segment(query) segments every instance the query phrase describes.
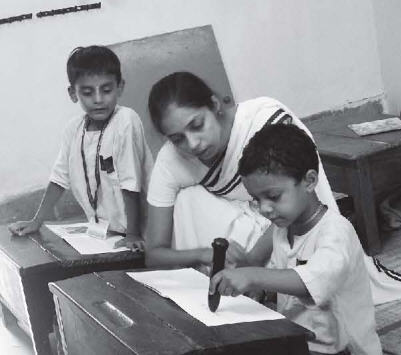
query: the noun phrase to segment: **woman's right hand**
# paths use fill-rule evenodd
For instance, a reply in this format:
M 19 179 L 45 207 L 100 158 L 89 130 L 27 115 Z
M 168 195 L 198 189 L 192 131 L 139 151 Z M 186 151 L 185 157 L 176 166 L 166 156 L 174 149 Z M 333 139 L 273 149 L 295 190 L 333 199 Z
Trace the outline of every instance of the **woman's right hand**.
M 36 232 L 41 228 L 42 222 L 34 218 L 35 219 L 33 219 L 29 221 L 20 221 L 13 223 L 9 225 L 8 226 L 9 231 L 14 235 L 19 236 L 24 236 L 24 235 Z
M 199 249 L 200 256 L 199 257 L 200 261 L 199 259 L 201 265 L 205 265 L 209 267 L 211 264 L 213 260 L 213 249 L 211 248 L 201 248 L 203 249 Z

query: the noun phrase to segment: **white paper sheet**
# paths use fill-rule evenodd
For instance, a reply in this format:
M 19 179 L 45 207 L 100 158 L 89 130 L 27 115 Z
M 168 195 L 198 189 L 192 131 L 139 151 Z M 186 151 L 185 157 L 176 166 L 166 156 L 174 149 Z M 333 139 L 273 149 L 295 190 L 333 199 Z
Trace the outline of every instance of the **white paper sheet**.
M 104 240 L 94 238 L 86 234 L 88 223 L 74 223 L 72 224 L 46 224 L 47 229 L 48 228 L 68 243 L 82 255 L 96 254 L 125 251 L 130 249 L 124 247 L 114 249 L 115 242 L 123 238 L 122 236 L 111 236 Z
M 226 324 L 267 320 L 272 320 L 284 318 L 281 314 L 272 310 L 245 296 L 231 297 L 221 296 L 220 305 L 215 313 L 211 312 L 208 307 L 208 296 L 209 278 L 196 270 L 187 268 L 188 269 L 137 272 L 132 272 L 126 273 L 131 277 L 147 286 L 161 295 L 170 299 L 174 302 L 190 315 L 208 326 L 216 326 Z

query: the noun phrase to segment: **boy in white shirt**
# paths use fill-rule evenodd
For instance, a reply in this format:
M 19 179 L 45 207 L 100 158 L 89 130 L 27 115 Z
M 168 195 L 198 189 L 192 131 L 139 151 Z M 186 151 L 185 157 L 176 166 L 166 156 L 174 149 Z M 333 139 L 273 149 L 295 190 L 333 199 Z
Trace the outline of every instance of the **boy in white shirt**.
M 313 141 L 298 126 L 278 124 L 263 127 L 250 141 L 244 152 L 239 164 L 239 173 L 246 188 L 257 204 L 260 213 L 273 222 L 271 229 L 273 240 L 273 251 L 267 268 L 255 267 L 247 267 L 222 271 L 213 277 L 210 288 L 210 293 L 219 292 L 223 295 L 235 296 L 247 292 L 262 289 L 278 293 L 277 309 L 285 316 L 315 333 L 316 338 L 308 343 L 312 354 L 361 354 L 377 355 L 382 354 L 380 342 L 375 329 L 374 309 L 372 300 L 368 275 L 363 260 L 363 251 L 355 231 L 349 221 L 339 214 L 330 210 L 318 200 L 315 190 L 318 179 L 318 155 Z
M 75 103 L 79 102 L 84 112 L 70 121 L 65 130 L 60 150 L 52 171 L 49 183 L 39 208 L 32 220 L 17 222 L 9 226 L 10 231 L 19 236 L 37 231 L 66 188 L 71 189 L 76 199 L 83 209 L 89 221 L 98 226 L 103 225 L 110 233 L 126 234 L 126 238 L 116 243 L 116 247 L 143 248 L 140 218 L 140 191 L 146 191 L 153 160 L 145 139 L 144 132 L 139 116 L 130 108 L 118 106 L 117 102 L 124 88 L 124 81 L 121 76 L 121 64 L 116 54 L 107 47 L 98 46 L 76 48 L 71 54 L 67 62 L 67 72 L 70 83 L 68 90 L 71 100 Z

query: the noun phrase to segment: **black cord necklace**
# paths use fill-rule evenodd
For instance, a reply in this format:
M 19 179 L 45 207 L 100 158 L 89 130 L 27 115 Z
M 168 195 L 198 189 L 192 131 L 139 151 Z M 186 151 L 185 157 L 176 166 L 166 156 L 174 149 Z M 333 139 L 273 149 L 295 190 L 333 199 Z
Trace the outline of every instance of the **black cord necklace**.
M 100 177 L 99 166 L 99 160 L 100 150 L 104 132 L 109 122 L 111 117 L 105 121 L 101 129 L 96 149 L 95 172 L 96 188 L 93 196 L 92 194 L 87 170 L 87 166 L 84 149 L 84 140 L 85 134 L 91 121 L 89 117 L 85 115 L 85 120 L 83 128 L 82 136 L 81 141 L 81 153 L 83 165 L 84 174 L 86 185 L 88 198 L 91 205 L 95 213 L 95 221 L 97 224 L 99 220 L 97 215 L 98 195 L 98 190 L 101 183 Z

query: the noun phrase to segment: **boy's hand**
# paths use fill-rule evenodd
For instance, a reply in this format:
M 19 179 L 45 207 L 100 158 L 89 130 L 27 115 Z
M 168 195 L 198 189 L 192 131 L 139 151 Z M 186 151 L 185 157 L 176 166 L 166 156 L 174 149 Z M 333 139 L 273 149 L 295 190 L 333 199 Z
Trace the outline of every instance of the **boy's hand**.
M 214 276 L 210 282 L 209 291 L 210 294 L 214 294 L 217 290 L 221 295 L 237 297 L 236 296 L 252 290 L 252 268 L 239 268 L 235 269 L 226 269 L 221 271 Z
M 114 249 L 122 247 L 126 247 L 134 251 L 144 251 L 144 240 L 137 236 L 133 236 L 127 235 L 126 237 L 118 241 L 114 244 Z
M 230 243 L 226 253 L 226 258 L 225 267 L 228 268 L 233 268 L 237 267 L 246 266 L 247 264 L 247 260 L 246 251 L 241 245 L 234 241 L 230 241 Z
M 42 222 L 36 219 L 33 219 L 29 221 L 19 221 L 9 225 L 8 228 L 10 232 L 14 235 L 18 236 L 22 236 L 28 234 L 36 232 L 41 228 Z

